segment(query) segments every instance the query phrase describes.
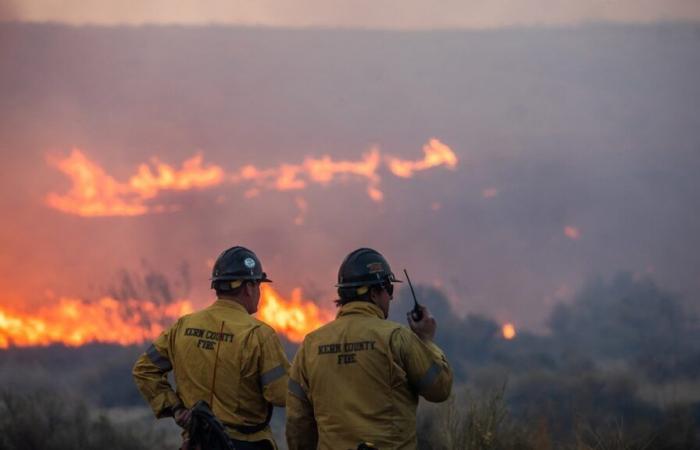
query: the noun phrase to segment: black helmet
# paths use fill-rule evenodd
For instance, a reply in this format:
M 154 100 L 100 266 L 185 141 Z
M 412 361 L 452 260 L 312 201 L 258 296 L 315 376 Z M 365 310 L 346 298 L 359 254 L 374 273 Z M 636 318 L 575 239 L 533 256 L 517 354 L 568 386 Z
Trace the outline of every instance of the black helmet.
M 272 280 L 268 279 L 266 274 L 262 269 L 262 264 L 254 252 L 242 246 L 236 246 L 226 250 L 219 255 L 213 267 L 211 281 L 211 287 L 214 289 L 219 281 L 237 281 L 235 280 L 248 281 L 271 282 Z
M 402 281 L 396 279 L 386 259 L 378 252 L 372 249 L 366 248 L 360 248 L 350 253 L 343 261 L 339 269 L 337 288 L 349 288 L 363 286 L 368 286 Z

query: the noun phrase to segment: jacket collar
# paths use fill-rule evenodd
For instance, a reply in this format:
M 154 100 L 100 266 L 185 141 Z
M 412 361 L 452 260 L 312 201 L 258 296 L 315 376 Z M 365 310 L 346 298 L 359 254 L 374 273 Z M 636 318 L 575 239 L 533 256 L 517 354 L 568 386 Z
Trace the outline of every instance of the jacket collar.
M 343 305 L 342 305 L 336 317 L 337 318 L 344 316 L 351 315 L 374 316 L 383 319 L 385 319 L 383 311 L 378 306 L 373 303 L 365 301 L 354 301 Z
M 239 303 L 235 300 L 218 298 L 212 305 L 212 307 L 221 307 L 233 309 L 244 313 L 248 314 L 247 310 Z

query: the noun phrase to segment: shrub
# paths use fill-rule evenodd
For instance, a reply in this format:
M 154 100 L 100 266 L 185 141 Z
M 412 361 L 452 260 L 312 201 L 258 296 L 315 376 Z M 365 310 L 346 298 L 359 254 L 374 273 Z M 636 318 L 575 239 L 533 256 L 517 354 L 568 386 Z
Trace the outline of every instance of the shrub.
M 95 450 L 108 448 L 114 450 L 128 449 L 137 450 L 141 449 L 145 450 L 165 448 L 164 433 L 155 432 L 151 427 L 118 426 L 114 424 L 103 414 L 92 414 L 89 408 L 82 400 L 44 389 L 23 392 L 4 389 L 0 391 L 0 448 L 7 450 L 61 450 L 74 449 Z

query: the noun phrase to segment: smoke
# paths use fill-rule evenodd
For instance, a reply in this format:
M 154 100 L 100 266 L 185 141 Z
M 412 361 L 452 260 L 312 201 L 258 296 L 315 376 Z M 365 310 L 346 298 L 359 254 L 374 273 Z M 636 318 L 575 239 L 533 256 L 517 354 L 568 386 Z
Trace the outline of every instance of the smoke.
M 521 329 L 541 326 L 564 284 L 574 290 L 592 270 L 610 274 L 621 268 L 640 273 L 648 272 L 683 295 L 700 291 L 698 242 L 698 156 L 697 73 L 700 67 L 696 26 L 634 27 L 586 27 L 562 30 L 513 30 L 493 32 L 395 33 L 316 30 L 305 31 L 175 27 L 115 29 L 4 25 L 18 37 L 0 75 L 2 155 L 0 210 L 12 213 L 0 225 L 0 287 L 8 303 L 37 307 L 59 297 L 98 298 L 106 291 L 120 297 L 178 298 L 186 291 L 197 308 L 212 297 L 208 282 L 212 260 L 225 248 L 242 243 L 256 251 L 279 292 L 287 295 L 298 285 L 309 298 L 332 308 L 337 268 L 345 255 L 359 246 L 373 246 L 385 254 L 394 268 L 407 267 L 419 282 L 440 286 L 457 312 L 492 315 Z M 128 186 L 133 177 L 160 187 L 168 172 L 151 163 L 153 155 L 183 176 L 182 163 L 201 151 L 201 170 L 215 164 L 230 176 L 249 164 L 269 178 L 183 190 L 163 189 L 142 204 L 178 206 L 170 212 L 123 217 L 83 218 L 46 207 L 45 196 L 52 191 L 66 197 L 73 182 L 45 162 L 45 153 L 59 154 L 78 147 L 115 182 L 97 193 Z M 315 162 L 363 162 L 362 153 L 372 148 L 410 163 L 411 180 L 396 176 L 384 158 L 372 174 L 381 178 L 382 203 L 374 201 L 367 191 L 369 178 L 322 171 L 295 172 L 305 189 L 276 190 L 287 166 L 301 167 L 310 155 Z M 420 148 L 431 135 L 450 145 L 461 162 L 453 169 L 413 170 L 430 164 Z M 146 281 L 143 257 L 169 280 L 168 284 Z M 175 288 L 182 260 L 188 262 L 188 289 Z M 131 286 L 113 277 L 124 269 L 132 274 Z M 149 176 L 139 176 L 141 163 L 150 166 Z
M 52 21 L 72 24 L 125 25 L 164 24 L 228 24 L 279 27 L 304 27 L 420 30 L 439 29 L 511 27 L 516 26 L 567 25 L 601 21 L 644 23 L 666 20 L 696 20 L 700 15 L 700 7 L 693 0 L 618 0 L 614 2 L 599 0 L 582 1 L 574 0 L 562 0 L 555 3 L 538 0 L 525 0 L 498 2 L 483 0 L 460 1 L 446 0 L 437 5 L 427 0 L 299 0 L 287 3 L 274 0 L 260 0 L 253 3 L 244 1 L 210 0 L 205 7 L 195 0 L 181 0 L 176 3 L 166 0 L 152 0 L 130 3 L 114 0 L 105 0 L 98 2 L 86 2 L 78 0 L 34 0 L 21 7 L 21 19 L 33 21 Z
M 501 365 L 506 372 L 518 374 L 528 370 L 549 370 L 562 376 L 570 370 L 590 370 L 595 367 L 591 362 L 601 366 L 616 364 L 621 367 L 628 367 L 635 377 L 648 379 L 656 383 L 667 383 L 672 380 L 692 380 L 700 374 L 700 350 L 698 314 L 687 307 L 678 295 L 660 286 L 651 278 L 622 272 L 610 277 L 595 277 L 587 280 L 570 301 L 557 303 L 548 317 L 549 331 L 538 335 L 527 332 L 519 333 L 511 340 L 505 340 L 500 331 L 502 322 L 487 316 L 468 315 L 462 319 L 450 305 L 444 292 L 435 287 L 415 286 L 418 300 L 430 309 L 438 324 L 436 342 L 446 353 L 455 369 L 458 378 L 475 382 L 475 375 L 487 367 Z M 406 324 L 405 314 L 414 306 L 409 288 L 402 288 L 391 305 L 390 319 Z
M 700 352 L 700 347 L 697 342 L 698 320 L 696 313 L 687 310 L 678 295 L 661 288 L 649 277 L 636 277 L 631 274 L 621 273 L 609 280 L 600 278 L 588 281 L 576 295 L 571 304 L 557 304 L 548 321 L 554 337 L 569 354 L 583 354 L 599 359 L 625 359 L 636 365 L 649 376 L 659 380 L 678 375 L 679 361 L 689 360 Z
M 63 212 L 88 217 L 113 216 L 133 216 L 156 212 L 170 212 L 178 210 L 177 206 L 164 204 L 148 205 L 147 201 L 156 198 L 161 192 L 200 190 L 226 184 L 251 183 L 252 187 L 245 191 L 244 196 L 249 199 L 257 197 L 262 190 L 291 191 L 304 190 L 310 182 L 326 186 L 336 179 L 345 180 L 352 178 L 366 179 L 367 185 L 367 194 L 374 202 L 381 202 L 385 196 L 379 188 L 380 178 L 378 171 L 381 159 L 379 148 L 374 148 L 355 161 L 335 161 L 327 155 L 317 158 L 307 156 L 301 164 L 283 163 L 277 167 L 261 169 L 252 164 L 246 164 L 234 173 L 226 175 L 222 168 L 216 165 L 202 165 L 203 157 L 198 154 L 184 161 L 180 170 L 153 158 L 152 164 L 155 168 L 155 174 L 148 164 L 140 164 L 136 175 L 131 176 L 127 182 L 120 182 L 110 175 L 99 165 L 91 161 L 79 150 L 75 149 L 66 157 L 48 156 L 49 163 L 71 178 L 72 186 L 67 194 L 49 193 L 46 197 L 47 205 Z M 423 148 L 424 158 L 417 161 L 403 160 L 393 156 L 385 157 L 392 174 L 402 178 L 412 178 L 414 173 L 441 166 L 454 170 L 459 160 L 451 148 L 433 137 Z M 303 206 L 296 200 L 303 215 L 308 205 Z
M 0 0 L 0 22 L 13 21 L 18 18 L 17 11 L 17 7 L 14 0 Z
M 191 284 L 190 275 L 190 264 L 183 260 L 177 267 L 175 273 L 169 277 L 163 273 L 149 267 L 148 263 L 142 261 L 143 269 L 139 272 L 132 272 L 126 269 L 120 270 L 116 276 L 114 282 L 105 289 L 106 293 L 113 298 L 124 301 L 138 299 L 147 299 L 159 304 L 169 304 L 176 300 L 189 298 Z

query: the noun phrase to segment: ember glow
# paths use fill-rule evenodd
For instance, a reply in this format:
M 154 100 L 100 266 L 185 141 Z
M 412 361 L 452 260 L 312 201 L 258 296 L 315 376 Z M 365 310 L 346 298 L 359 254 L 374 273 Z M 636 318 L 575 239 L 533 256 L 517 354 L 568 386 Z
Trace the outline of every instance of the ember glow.
M 285 335 L 291 342 L 301 342 L 306 334 L 320 327 L 334 318 L 334 312 L 320 308 L 312 301 L 303 299 L 301 289 L 297 287 L 293 290 L 289 299 L 284 298 L 270 286 L 263 284 L 261 288 L 261 297 L 257 314 L 258 318 L 271 326 L 279 333 Z
M 502 327 L 502 336 L 507 340 L 511 340 L 515 338 L 516 336 L 516 331 L 515 326 L 511 323 L 505 323 Z
M 494 198 L 499 195 L 499 190 L 496 188 L 490 187 L 492 188 L 486 188 L 482 190 L 482 197 L 485 199 L 490 199 Z
M 573 240 L 577 240 L 581 238 L 581 234 L 580 230 L 576 227 L 572 226 L 567 226 L 564 228 L 564 232 L 565 236 Z
M 260 168 L 249 164 L 232 173 L 227 173 L 222 167 L 212 164 L 204 164 L 203 155 L 199 153 L 184 161 L 179 169 L 152 157 L 149 164 L 140 164 L 134 175 L 124 182 L 118 181 L 79 149 L 75 149 L 66 157 L 49 157 L 48 162 L 69 177 L 73 183 L 68 192 L 61 194 L 53 192 L 46 196 L 46 205 L 63 212 L 86 217 L 105 216 L 131 216 L 170 211 L 178 208 L 174 205 L 157 204 L 157 198 L 162 192 L 204 189 L 226 184 L 232 185 L 245 184 L 244 197 L 253 198 L 265 191 L 297 191 L 306 189 L 310 183 L 325 186 L 335 181 L 346 182 L 357 179 L 367 183 L 366 192 L 372 201 L 381 202 L 385 196 L 380 188 L 381 179 L 379 172 L 382 161 L 380 150 L 375 147 L 366 152 L 357 160 L 334 160 L 330 156 L 308 157 L 298 164 L 285 163 L 269 168 Z M 415 161 L 405 160 L 390 156 L 386 157 L 390 172 L 401 178 L 411 178 L 415 172 L 441 166 L 454 168 L 459 160 L 448 146 L 433 138 L 423 147 L 424 159 Z
M 295 217 L 294 222 L 297 225 L 303 225 L 305 216 L 308 209 L 308 203 L 304 198 L 299 196 L 295 198 L 295 202 L 299 211 L 297 216 Z
M 138 344 L 155 338 L 169 325 L 182 315 L 193 311 L 190 301 L 182 300 L 163 305 L 148 301 L 133 300 L 121 301 L 108 297 L 104 297 L 98 300 L 90 302 L 72 298 L 61 298 L 54 304 L 41 308 L 34 313 L 18 312 L 0 308 L 0 348 L 32 346 L 44 346 L 58 343 L 70 346 L 78 346 L 92 342 L 109 343 L 124 345 Z

